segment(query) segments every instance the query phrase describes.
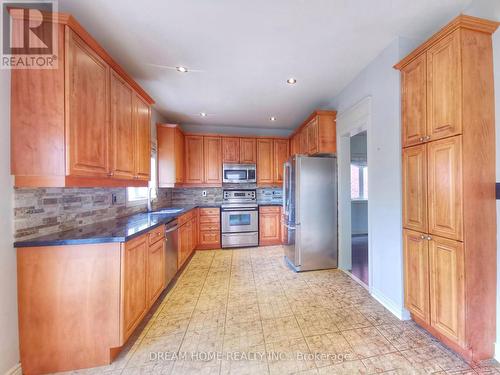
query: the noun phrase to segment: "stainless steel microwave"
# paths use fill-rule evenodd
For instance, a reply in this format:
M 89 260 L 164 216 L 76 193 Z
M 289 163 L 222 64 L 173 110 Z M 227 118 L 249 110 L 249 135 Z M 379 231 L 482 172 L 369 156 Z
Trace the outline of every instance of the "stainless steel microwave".
M 223 183 L 256 183 L 256 164 L 223 164 Z

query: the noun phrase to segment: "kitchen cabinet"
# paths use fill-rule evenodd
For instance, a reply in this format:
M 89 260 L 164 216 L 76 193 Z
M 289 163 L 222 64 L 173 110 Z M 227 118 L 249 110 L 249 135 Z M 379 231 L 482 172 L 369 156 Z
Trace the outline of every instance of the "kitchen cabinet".
M 493 75 L 491 35 L 497 27 L 497 23 L 461 15 L 396 65 L 401 72 L 402 91 L 403 203 L 405 303 L 415 321 L 469 361 L 478 361 L 492 357 L 495 339 L 494 331 L 495 311 L 496 262 L 492 261 L 496 256 L 495 144 L 494 140 Z
M 292 155 L 297 154 L 311 155 L 324 154 L 336 154 L 336 111 L 319 111 L 319 110 L 312 113 L 295 131 L 291 137 L 291 143 Z
M 143 124 L 150 119 L 150 107 L 154 102 L 144 91 L 70 15 L 59 15 L 53 18 L 57 28 L 58 65 L 56 69 L 11 70 L 11 172 L 15 177 L 15 187 L 113 187 L 146 186 L 149 178 L 150 160 L 145 157 L 150 146 L 146 145 L 150 130 Z M 43 27 L 53 27 L 48 21 Z
M 158 175 L 159 187 L 173 187 L 177 184 L 182 184 L 184 181 L 184 161 L 185 157 L 184 144 L 184 134 L 179 128 L 179 126 L 174 124 L 157 124 L 158 162 Z
M 273 147 L 274 155 L 273 159 L 274 167 L 274 183 L 281 185 L 283 181 L 283 172 L 284 164 L 287 160 L 289 155 L 289 139 L 273 139 Z
M 198 237 L 198 209 L 193 209 L 179 217 L 178 220 L 179 229 L 178 230 L 178 269 L 180 269 L 190 257 L 197 245 L 199 241 Z
M 219 249 L 221 246 L 221 226 L 220 209 L 215 207 L 213 208 L 199 208 L 199 232 L 198 249 Z
M 123 344 L 127 340 L 146 314 L 149 306 L 147 286 L 147 266 L 148 248 L 147 237 L 144 235 L 123 244 L 123 252 L 122 256 L 123 262 L 123 315 L 122 340 Z
M 427 145 L 418 145 L 403 149 L 403 159 L 402 163 L 403 179 L 403 227 L 424 233 L 428 233 L 427 216 L 427 159 Z
M 162 235 L 159 240 L 149 245 L 148 252 L 148 273 L 147 271 L 148 279 L 148 306 L 152 306 L 166 286 L 166 282 L 165 278 L 166 274 L 165 267 L 165 247 L 164 238 Z M 163 225 L 160 229 L 164 230 Z
M 273 139 L 257 139 L 257 163 L 256 167 L 257 179 L 257 185 L 261 186 L 264 185 L 272 185 L 274 181 L 274 166 L 273 159 L 274 155 L 273 150 Z
M 133 114 L 133 90 L 123 79 L 112 71 L 111 78 L 111 137 L 112 141 L 111 144 L 111 175 L 117 178 L 134 179 L 135 163 L 134 156 L 136 135 Z
M 259 246 L 277 245 L 282 243 L 281 224 L 281 208 L 278 206 L 259 206 Z
M 240 139 L 236 137 L 222 137 L 222 145 L 223 163 L 240 163 Z
M 221 147 L 222 143 L 220 137 L 203 136 L 204 145 L 203 143 L 204 157 L 204 183 L 209 184 L 222 184 L 222 151 Z
M 422 54 L 407 65 L 401 70 L 402 100 L 402 142 L 404 147 L 420 143 L 422 143 L 427 134 L 427 115 L 426 111 L 427 103 L 426 104 L 427 96 L 426 92 L 427 88 L 427 61 L 426 54 Z
M 255 164 L 257 162 L 256 149 L 256 139 L 254 138 L 240 138 L 240 154 L 239 158 L 241 163 Z
M 431 326 L 443 335 L 462 346 L 465 344 L 465 294 L 464 253 L 463 244 L 460 242 L 433 236 L 429 243 L 430 292 L 431 320 Z
M 429 301 L 430 297 L 429 276 L 429 246 L 424 233 L 414 231 L 405 229 L 403 233 L 404 253 L 404 267 L 405 307 L 413 314 L 429 324 L 430 321 L 430 312 Z
M 203 141 L 203 136 L 187 135 L 185 138 L 185 182 L 189 184 L 202 184 L 204 181 L 204 164 Z

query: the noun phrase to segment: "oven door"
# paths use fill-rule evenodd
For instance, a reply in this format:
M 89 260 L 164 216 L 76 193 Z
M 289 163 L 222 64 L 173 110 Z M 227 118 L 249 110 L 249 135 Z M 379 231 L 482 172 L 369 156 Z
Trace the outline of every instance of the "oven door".
M 226 183 L 246 183 L 248 180 L 248 170 L 244 168 L 237 169 L 235 168 L 224 168 L 223 171 L 223 182 Z
M 222 209 L 222 233 L 230 233 L 253 232 L 258 232 L 258 209 L 254 208 L 229 208 L 227 209 Z

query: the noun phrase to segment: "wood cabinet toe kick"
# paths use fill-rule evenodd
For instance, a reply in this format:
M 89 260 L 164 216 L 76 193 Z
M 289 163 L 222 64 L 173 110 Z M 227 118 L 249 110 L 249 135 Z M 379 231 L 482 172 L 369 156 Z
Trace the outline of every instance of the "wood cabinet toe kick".
M 23 374 L 41 374 L 101 366 L 111 363 L 166 287 L 164 226 L 162 225 L 142 235 L 124 243 L 110 243 L 17 248 L 20 353 Z

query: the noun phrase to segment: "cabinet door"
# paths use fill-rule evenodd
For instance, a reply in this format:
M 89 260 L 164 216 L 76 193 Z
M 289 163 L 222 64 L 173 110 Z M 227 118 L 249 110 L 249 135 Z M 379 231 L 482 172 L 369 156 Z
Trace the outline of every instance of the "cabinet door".
M 311 155 L 313 155 L 319 152 L 318 143 L 318 120 L 319 119 L 315 118 L 306 126 L 307 132 L 307 144 L 308 142 L 307 152 Z
M 149 246 L 147 264 L 148 262 L 148 305 L 151 306 L 156 300 L 163 290 L 165 286 L 165 278 L 166 274 L 165 265 L 165 255 L 164 242 L 165 241 L 161 240 Z
M 147 255 L 148 249 L 147 236 L 140 237 L 124 244 L 123 265 L 123 343 L 127 339 L 140 322 L 143 317 L 146 313 L 148 308 L 147 283 Z
M 429 303 L 430 299 L 429 292 L 429 255 L 428 242 L 425 234 L 409 230 L 403 230 L 403 237 L 404 259 L 404 287 L 405 307 L 414 315 L 430 324 L 430 314 Z
M 222 184 L 222 158 L 221 137 L 204 137 L 204 182 L 208 184 Z
M 273 148 L 274 150 L 274 182 L 280 185 L 283 181 L 283 166 L 288 158 L 289 152 L 289 141 L 282 139 L 275 139 Z
M 131 87 L 120 77 L 112 71 L 111 76 L 111 165 L 113 176 L 119 178 L 133 179 L 135 175 L 135 159 L 136 135 L 133 112 L 133 103 L 134 93 Z
M 135 175 L 137 179 L 149 181 L 150 180 L 151 166 L 151 130 L 150 111 L 150 107 L 148 103 L 143 100 L 140 96 L 136 95 L 134 97 L 134 118 L 136 139 L 135 154 Z
M 198 236 L 199 230 L 198 210 L 197 208 L 193 217 L 192 223 L 193 222 L 192 232 L 193 244 L 193 250 L 197 248 L 199 240 L 199 234 Z
M 261 207 L 259 214 L 259 245 L 276 245 L 281 243 L 281 228 L 280 211 L 280 207 Z
M 307 155 L 308 153 L 309 148 L 308 147 L 308 136 L 307 127 L 305 127 L 300 131 L 299 135 L 300 139 L 300 154 L 302 154 Z
M 187 255 L 189 246 L 189 240 L 191 227 L 186 223 L 179 228 L 178 237 L 178 269 L 180 269 L 183 265 L 186 259 L 187 259 Z
M 243 163 L 249 163 L 251 164 L 256 163 L 257 159 L 256 154 L 256 139 L 254 138 L 240 138 L 240 162 Z
M 240 160 L 240 139 L 233 137 L 222 137 L 222 143 L 223 163 L 238 163 Z
M 173 187 L 176 181 L 175 176 L 176 169 L 175 164 L 175 156 L 174 152 L 175 148 L 174 140 L 175 128 L 159 125 L 157 127 L 157 147 L 158 179 L 159 187 Z
M 402 164 L 403 174 L 403 227 L 426 233 L 428 232 L 427 219 L 427 148 L 425 144 L 414 146 L 403 149 L 403 160 Z
M 430 295 L 431 317 L 431 326 L 444 335 L 459 344 L 463 346 L 465 333 L 465 291 L 464 268 L 464 253 L 463 244 L 457 241 L 449 240 L 435 236 L 429 241 L 430 271 Z
M 174 152 L 175 164 L 175 182 L 180 183 L 184 182 L 185 172 L 185 142 L 183 134 L 179 128 L 175 128 Z
M 204 180 L 203 145 L 203 136 L 185 136 L 185 182 L 188 183 L 196 183 L 201 184 Z
M 462 153 L 462 136 L 457 136 L 428 143 L 427 147 L 428 151 L 428 208 L 429 232 L 439 236 L 457 240 L 462 240 L 462 221 Z
M 102 177 L 106 177 L 109 172 L 108 156 L 109 152 L 109 91 L 108 87 L 109 77 L 109 66 L 77 36 L 72 31 L 68 29 L 67 54 L 67 106 L 66 110 L 67 130 L 67 137 L 69 156 L 67 171 L 68 175 Z
M 257 184 L 272 184 L 274 180 L 274 174 L 273 151 L 273 139 L 258 139 L 257 142 Z
M 460 31 L 458 30 L 443 39 L 427 51 L 427 72 L 428 76 L 427 97 L 427 113 L 428 117 L 427 124 L 428 129 L 427 133 L 433 140 L 462 133 L 462 104 L 461 61 L 460 38 Z
M 402 69 L 401 74 L 402 96 L 402 143 L 404 147 L 420 143 L 422 143 L 427 134 L 426 90 L 427 90 L 426 54 L 424 53 Z

